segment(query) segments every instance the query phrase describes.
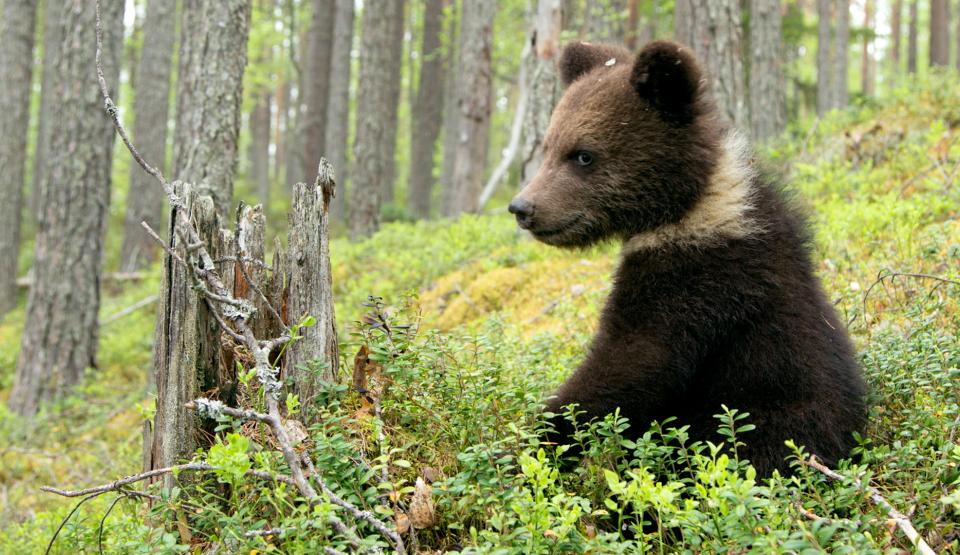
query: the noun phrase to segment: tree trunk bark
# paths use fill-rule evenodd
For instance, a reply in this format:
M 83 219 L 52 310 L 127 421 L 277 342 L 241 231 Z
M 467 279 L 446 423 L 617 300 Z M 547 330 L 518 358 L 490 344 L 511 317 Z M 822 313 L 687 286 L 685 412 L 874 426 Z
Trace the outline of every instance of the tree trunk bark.
M 41 403 L 58 397 L 80 380 L 86 368 L 94 366 L 97 346 L 103 245 L 110 194 L 112 151 L 114 132 L 110 118 L 105 114 L 94 67 L 95 21 L 94 12 L 86 0 L 68 0 L 64 6 L 62 22 L 64 31 L 54 84 L 57 110 L 53 116 L 58 130 L 51 138 L 35 247 L 33 275 L 15 380 L 9 403 L 12 410 L 21 415 L 34 415 Z M 117 84 L 123 31 L 123 0 L 111 0 L 102 5 L 104 74 L 109 84 Z
M 405 23 L 405 0 L 394 0 L 395 15 L 391 18 L 388 37 L 389 51 L 387 90 L 388 99 L 392 99 L 386 107 L 385 118 L 382 123 L 383 130 L 380 138 L 383 142 L 381 149 L 385 154 L 382 187 L 382 197 L 381 204 L 385 206 L 394 203 L 396 174 L 396 142 L 398 123 L 399 100 L 401 95 L 402 70 Z
M 458 71 L 460 82 L 458 98 L 459 132 L 452 182 L 453 190 L 452 201 L 444 215 L 452 217 L 464 212 L 475 212 L 478 208 L 478 200 L 482 189 L 488 146 L 492 97 L 492 31 L 496 5 L 493 0 L 478 0 L 464 3 L 461 21 L 460 60 Z
M 0 51 L 0 72 L 4 85 L 0 92 L 0 175 L 4 179 L 0 186 L 0 260 L 4 261 L 0 266 L 0 319 L 16 305 L 17 297 L 16 275 L 18 267 L 21 218 L 23 203 L 24 172 L 29 122 L 29 108 L 32 80 L 34 36 L 36 21 L 36 2 L 32 0 L 6 0 L 3 5 L 3 47 Z
M 269 207 L 270 187 L 270 174 L 269 170 L 271 123 L 271 100 L 272 94 L 265 90 L 259 97 L 249 117 L 250 132 L 251 136 L 250 147 L 251 177 L 256 186 L 258 199 L 265 207 Z
M 749 119 L 745 100 L 746 94 L 742 61 L 743 56 L 741 30 L 740 5 L 738 0 L 689 0 L 692 8 L 691 17 L 693 24 L 693 38 L 691 46 L 707 70 L 712 84 L 711 89 L 719 107 L 729 121 L 743 129 L 749 128 Z
M 899 73 L 900 69 L 900 59 L 902 36 L 902 0 L 895 0 L 893 3 L 891 17 L 891 45 L 890 56 L 894 70 L 894 74 Z
M 354 0 L 336 0 L 336 11 L 330 70 L 330 87 L 327 122 L 326 145 L 327 157 L 335 170 L 340 187 L 337 196 L 331 201 L 330 213 L 331 219 L 343 221 L 346 213 L 345 204 L 347 183 L 349 174 L 348 157 L 349 118 L 350 110 L 351 61 L 354 32 Z
M 387 178 L 387 158 L 393 156 L 393 152 L 387 150 L 388 141 L 384 139 L 390 118 L 391 106 L 396 104 L 397 98 L 390 95 L 392 71 L 389 64 L 395 59 L 394 45 L 384 37 L 393 37 L 395 21 L 402 13 L 402 5 L 395 0 L 367 0 L 362 15 L 362 31 L 357 99 L 357 126 L 354 144 L 354 168 L 349 203 L 350 214 L 348 223 L 351 237 L 355 239 L 371 235 L 378 229 L 382 196 Z
M 831 27 L 832 11 L 832 0 L 817 0 L 818 24 L 817 55 L 817 116 L 822 116 L 829 112 L 833 105 L 833 94 L 834 90 L 831 77 L 833 68 L 831 47 L 832 39 Z
M 693 8 L 692 3 L 693 0 L 676 0 L 674 11 L 674 36 L 676 41 L 688 46 L 692 47 L 694 39 L 694 22 L 692 12 Z
M 410 177 L 407 203 L 410 214 L 419 219 L 430 218 L 432 192 L 434 181 L 434 156 L 436 152 L 436 145 L 443 118 L 445 72 L 442 48 L 443 14 L 450 0 L 426 0 L 424 6 L 423 39 L 421 50 L 419 84 L 412 112 L 410 170 Z
M 531 40 L 532 53 L 526 75 L 527 97 L 526 111 L 523 124 L 523 140 L 521 149 L 520 186 L 524 187 L 536 174 L 543 160 L 543 142 L 552 112 L 562 92 L 556 66 L 564 17 L 562 2 L 558 0 L 538 0 L 533 31 L 528 40 Z
M 144 456 L 145 471 L 170 466 L 190 457 L 197 447 L 206 443 L 202 438 L 205 423 L 184 406 L 207 392 L 216 391 L 215 397 L 231 406 L 235 405 L 236 380 L 234 364 L 226 364 L 221 349 L 221 331 L 202 294 L 195 289 L 188 269 L 167 254 L 164 260 L 155 336 L 153 365 L 157 394 L 156 411 L 152 429 L 145 429 L 144 444 L 151 448 Z M 213 199 L 191 184 L 176 182 L 176 194 L 185 200 L 186 207 L 211 256 L 217 259 L 232 253 L 233 235 L 220 229 L 220 221 Z M 170 213 L 168 220 L 169 247 L 187 260 L 187 250 L 180 235 L 174 232 L 176 213 Z M 218 269 L 228 288 L 234 287 L 229 279 L 234 273 L 225 271 L 228 263 L 223 263 Z M 165 485 L 173 486 L 173 478 L 165 478 Z
M 874 92 L 874 66 L 871 52 L 873 40 L 869 33 L 864 33 L 861 56 L 861 91 L 864 96 L 873 96 Z M 871 0 L 864 0 L 864 30 L 873 30 L 873 6 Z
M 834 60 L 835 66 L 833 80 L 835 87 L 833 95 L 834 103 L 833 107 L 839 109 L 846 108 L 849 103 L 848 53 L 849 43 L 849 0 L 836 0 L 837 17 L 836 22 L 836 37 Z
M 459 67 L 459 17 L 458 10 L 459 2 L 454 1 L 452 14 L 447 24 L 447 52 L 446 65 L 448 69 L 448 74 L 444 89 L 443 134 L 440 186 L 440 214 L 446 214 L 453 198 L 453 171 L 456 159 L 456 154 L 459 131 L 459 123 L 457 97 L 462 77 L 457 71 Z
M 143 45 L 139 62 L 139 85 L 135 92 L 134 107 L 134 141 L 144 158 L 163 172 L 167 166 L 167 131 L 173 51 L 176 37 L 176 0 L 150 0 L 147 6 Z M 139 270 L 154 260 L 157 245 L 143 230 L 140 223 L 145 221 L 154 229 L 160 229 L 163 209 L 163 192 L 154 179 L 136 164 L 131 164 L 129 186 L 120 257 L 120 272 L 130 272 Z
M 945 67 L 949 65 L 949 0 L 931 0 L 930 7 L 930 33 L 929 62 L 930 66 L 936 66 Z
M 781 134 L 786 125 L 785 100 L 785 87 L 782 64 L 784 58 L 782 41 L 780 1 L 776 0 L 750 0 L 750 47 L 751 51 L 750 68 L 750 103 L 751 129 L 754 140 L 764 142 Z
M 180 60 L 177 93 L 177 123 L 174 145 L 174 177 L 208 189 L 213 197 L 219 214 L 228 214 L 233 201 L 233 181 L 237 155 L 243 75 L 247 59 L 247 46 L 251 9 L 250 0 L 183 0 Z
M 917 72 L 918 49 L 918 9 L 917 0 L 913 0 L 910 5 L 909 10 L 908 37 L 908 49 L 907 68 L 909 73 L 913 74 Z
M 303 166 L 295 181 L 308 181 L 316 173 L 320 158 L 324 155 L 330 83 L 331 79 L 331 58 L 335 13 L 335 0 L 312 0 L 312 13 L 306 69 L 306 106 L 303 116 L 304 144 Z
M 292 379 L 301 404 L 305 407 L 316 406 L 313 401 L 321 382 L 336 382 L 338 375 L 339 360 L 332 288 L 332 274 L 329 256 L 328 212 L 334 189 L 333 173 L 327 163 L 313 185 L 300 183 L 295 186 L 289 218 L 288 250 L 286 267 L 289 284 L 287 297 L 290 325 L 296 325 L 306 316 L 312 316 L 316 321 L 315 325 L 301 328 L 298 333 L 302 338 L 294 343 L 288 351 L 284 362 L 285 376 Z M 308 411 L 308 422 L 312 420 Z
M 47 0 L 43 5 L 44 23 L 42 46 L 43 52 L 43 61 L 41 95 L 34 160 L 33 180 L 30 195 L 29 213 L 35 222 L 39 216 L 44 172 L 48 166 L 46 160 L 49 149 L 51 130 L 49 122 L 56 111 L 56 101 L 54 92 L 57 75 L 56 61 L 59 57 L 62 44 L 62 25 L 61 21 L 65 0 Z

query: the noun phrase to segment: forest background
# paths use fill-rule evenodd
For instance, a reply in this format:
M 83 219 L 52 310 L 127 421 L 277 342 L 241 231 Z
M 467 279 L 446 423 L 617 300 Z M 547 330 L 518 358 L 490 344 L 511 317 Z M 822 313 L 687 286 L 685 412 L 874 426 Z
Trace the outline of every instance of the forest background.
M 462 0 L 103 0 L 104 71 L 124 122 L 144 156 L 167 175 L 201 185 L 227 223 L 239 202 L 262 205 L 268 255 L 286 248 L 286 215 L 295 209 L 295 182 L 314 182 L 322 155 L 332 163 L 337 179 L 328 224 L 341 374 L 284 414 L 310 423 L 305 447 L 336 495 L 388 523 L 418 549 L 522 552 L 772 549 L 883 552 L 919 545 L 891 523 L 889 510 L 863 493 L 872 482 L 936 550 L 958 550 L 960 488 L 957 292 L 960 89 L 960 3 L 948 1 L 796 0 Z M 800 205 L 811 213 L 817 269 L 856 339 L 871 385 L 872 427 L 845 473 L 839 486 L 805 465 L 797 476 L 765 484 L 754 481 L 747 463 L 703 445 L 671 450 L 668 425 L 642 442 L 627 441 L 616 418 L 584 429 L 585 464 L 562 472 L 536 442 L 538 398 L 575 365 L 589 338 L 617 253 L 612 245 L 581 252 L 551 251 L 517 232 L 503 205 L 536 171 L 542 134 L 560 91 L 554 65 L 561 46 L 572 40 L 623 42 L 635 50 L 656 37 L 688 43 L 709 69 L 715 96 L 729 120 L 752 139 L 763 162 L 788 177 Z M 157 410 L 153 354 L 164 253 L 140 225 L 144 221 L 166 239 L 170 215 L 161 189 L 115 139 L 94 72 L 94 3 L 89 0 L 4 0 L 0 57 L 0 258 L 0 552 L 35 553 L 51 542 L 53 552 L 149 552 L 358 549 L 328 515 L 339 514 L 371 549 L 398 549 L 395 539 L 341 505 L 306 504 L 291 491 L 242 481 L 243 469 L 282 472 L 265 433 L 235 420 L 194 446 L 219 481 L 182 488 L 158 483 L 148 507 L 128 493 L 97 497 L 73 514 L 74 503 L 37 490 L 40 485 L 83 488 L 151 467 L 143 458 Z M 359 348 L 371 350 L 392 387 L 378 390 L 375 406 L 347 382 Z M 734 407 L 722 419 L 735 453 L 737 433 L 748 433 Z M 263 394 L 249 375 L 237 390 L 263 409 Z M 417 522 L 414 509 L 427 496 L 431 518 Z

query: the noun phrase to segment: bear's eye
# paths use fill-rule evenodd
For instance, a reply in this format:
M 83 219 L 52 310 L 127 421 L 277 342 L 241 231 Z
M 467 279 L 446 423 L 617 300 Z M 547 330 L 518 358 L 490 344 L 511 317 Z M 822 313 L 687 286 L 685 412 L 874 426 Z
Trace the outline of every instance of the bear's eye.
M 584 151 L 578 151 L 573 154 L 572 159 L 578 166 L 585 167 L 590 166 L 594 160 L 593 155 L 588 152 Z

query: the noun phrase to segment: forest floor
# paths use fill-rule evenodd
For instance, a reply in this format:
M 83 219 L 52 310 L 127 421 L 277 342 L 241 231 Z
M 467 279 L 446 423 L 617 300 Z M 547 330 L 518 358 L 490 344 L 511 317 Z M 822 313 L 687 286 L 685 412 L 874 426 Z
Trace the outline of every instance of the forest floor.
M 820 473 L 802 466 L 793 477 L 760 484 L 746 465 L 706 446 L 663 447 L 678 435 L 666 425 L 636 443 L 621 438 L 623 424 L 612 419 L 583 430 L 584 464 L 562 472 L 534 438 L 538 400 L 575 366 L 592 334 L 619 250 L 614 244 L 583 251 L 561 251 L 533 242 L 504 214 L 434 222 L 388 224 L 373 238 L 353 245 L 337 239 L 332 248 L 344 384 L 359 346 L 367 343 L 383 361 L 381 421 L 344 385 L 325 392 L 322 424 L 312 429 L 311 440 L 320 472 L 353 502 L 375 508 L 382 492 L 389 491 L 395 513 L 407 505 L 416 476 L 430 474 L 438 519 L 417 534 L 421 549 L 511 553 L 675 551 L 887 552 L 911 547 L 887 516 L 853 482 L 829 483 Z M 900 90 L 887 101 L 852 108 L 791 132 L 790 137 L 761 153 L 771 168 L 782 170 L 798 205 L 809 213 L 818 274 L 854 337 L 870 386 L 870 428 L 856 451 L 856 462 L 843 462 L 839 472 L 871 484 L 906 515 L 934 550 L 960 552 L 960 174 L 960 107 L 950 95 L 954 82 L 934 80 Z M 152 309 L 139 310 L 102 326 L 98 368 L 90 371 L 77 393 L 28 422 L 6 411 L 23 316 L 22 307 L 0 325 L 0 553 L 40 553 L 75 503 L 38 491 L 41 484 L 77 488 L 108 482 L 141 469 L 141 423 L 152 414 L 152 396 L 147 388 L 154 324 Z M 282 493 L 238 485 L 228 498 L 190 497 L 202 507 L 187 521 L 177 492 L 167 492 L 152 517 L 179 524 L 165 530 L 147 527 L 143 503 L 124 499 L 103 523 L 113 498 L 105 495 L 83 506 L 59 534 L 53 553 L 95 553 L 101 530 L 104 553 L 182 553 L 228 537 L 233 552 L 312 552 L 335 537 L 285 502 Z M 157 270 L 140 282 L 107 286 L 101 314 L 105 319 L 157 292 Z M 382 298 L 396 337 L 388 338 L 362 320 L 372 294 Z M 289 526 L 292 531 L 272 536 L 244 537 L 243 532 L 265 526 Z M 747 433 L 734 413 L 717 422 L 735 437 Z M 624 534 L 622 524 L 649 523 Z M 381 483 L 379 469 L 387 469 L 389 484 Z

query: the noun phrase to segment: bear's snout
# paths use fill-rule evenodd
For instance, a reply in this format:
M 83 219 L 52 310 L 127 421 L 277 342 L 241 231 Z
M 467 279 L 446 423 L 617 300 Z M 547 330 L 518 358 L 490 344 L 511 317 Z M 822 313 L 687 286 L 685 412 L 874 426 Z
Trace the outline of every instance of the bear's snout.
M 508 211 L 515 215 L 518 225 L 523 229 L 529 229 L 531 225 L 534 212 L 534 205 L 526 199 L 518 196 L 513 199 L 508 206 Z

